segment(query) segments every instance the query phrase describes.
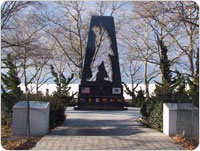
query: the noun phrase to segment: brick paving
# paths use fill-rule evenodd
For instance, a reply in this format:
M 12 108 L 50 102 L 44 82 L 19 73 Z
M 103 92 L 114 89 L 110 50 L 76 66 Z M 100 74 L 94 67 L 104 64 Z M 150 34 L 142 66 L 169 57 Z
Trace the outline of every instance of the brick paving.
M 177 144 L 169 137 L 164 134 L 152 129 L 143 127 L 143 126 L 136 122 L 136 120 L 139 116 L 139 108 L 130 108 L 126 111 L 74 111 L 73 108 L 67 108 L 66 113 L 67 117 L 63 125 L 58 127 L 53 130 L 47 135 L 42 138 L 36 145 L 32 150 L 184 150 L 181 146 Z

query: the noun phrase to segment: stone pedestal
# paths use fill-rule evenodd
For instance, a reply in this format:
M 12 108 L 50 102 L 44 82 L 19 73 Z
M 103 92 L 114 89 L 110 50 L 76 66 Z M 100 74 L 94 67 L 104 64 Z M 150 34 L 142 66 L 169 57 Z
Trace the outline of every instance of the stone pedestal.
M 36 136 L 45 135 L 47 132 L 48 134 L 49 124 L 49 114 L 50 106 L 49 102 L 34 101 L 30 101 L 30 135 L 32 136 Z M 13 134 L 16 135 L 26 135 L 27 123 L 27 101 L 19 101 L 15 106 L 14 104 L 13 111 L 12 120 Z
M 124 101 L 123 92 L 123 88 L 122 86 L 118 86 L 106 85 L 105 86 L 101 85 L 81 85 L 80 84 L 79 89 L 78 108 L 74 108 L 77 109 L 100 109 L 123 110 L 127 108 L 124 108 Z
M 164 103 L 163 106 L 163 133 L 169 136 L 179 134 L 186 136 L 194 136 L 199 137 L 199 113 L 198 108 L 194 107 L 193 108 L 191 103 L 179 103 L 181 104 L 173 103 Z

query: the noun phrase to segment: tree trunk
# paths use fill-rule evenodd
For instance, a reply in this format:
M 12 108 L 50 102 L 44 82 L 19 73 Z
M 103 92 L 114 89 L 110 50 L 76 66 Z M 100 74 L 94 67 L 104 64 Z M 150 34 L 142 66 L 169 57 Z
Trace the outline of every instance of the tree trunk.
M 190 35 L 190 39 L 189 52 L 189 56 L 188 56 L 190 67 L 190 71 L 192 79 L 194 79 L 195 75 L 194 76 L 194 71 L 193 56 L 194 51 L 193 46 L 194 46 L 193 31 L 192 26 L 190 26 L 190 32 L 191 30 Z
M 144 64 L 144 84 L 146 96 L 146 98 L 149 98 L 149 91 L 148 87 L 147 74 L 147 62 L 145 59 Z
M 24 62 L 23 65 L 24 79 L 26 95 L 25 95 L 27 103 L 27 123 L 26 127 L 27 125 L 26 130 L 27 134 L 26 134 L 29 139 L 30 131 L 30 109 L 29 94 L 28 85 L 26 71 L 26 67 L 27 69 L 26 64 L 26 50 L 25 52 Z
M 193 58 L 191 57 L 189 57 L 190 69 L 191 77 L 194 78 L 194 71 Z
M 131 77 L 131 87 L 133 94 L 134 92 L 134 80 L 132 76 Z M 134 96 L 132 94 L 131 98 L 133 102 L 133 100 Z
M 36 84 L 36 94 L 38 100 L 38 98 L 39 86 L 38 81 Z
M 26 94 L 27 108 L 27 136 L 29 139 L 30 131 L 30 107 L 29 96 L 28 91 L 26 86 Z
M 145 56 L 144 67 L 144 84 L 146 96 L 146 98 L 149 98 L 149 91 L 148 87 L 147 74 L 148 67 L 147 64 L 148 58 L 147 60 L 148 56 L 148 52 L 149 40 L 149 33 L 148 26 L 150 25 L 146 24 L 145 29 L 146 30 L 145 34 L 146 48 Z
M 24 69 L 25 75 L 25 92 L 26 90 L 25 94 L 26 93 L 25 97 L 26 95 L 27 107 L 27 129 L 26 127 L 27 134 L 26 134 L 29 139 L 30 131 L 30 108 L 29 95 L 28 86 L 26 76 L 26 72 Z

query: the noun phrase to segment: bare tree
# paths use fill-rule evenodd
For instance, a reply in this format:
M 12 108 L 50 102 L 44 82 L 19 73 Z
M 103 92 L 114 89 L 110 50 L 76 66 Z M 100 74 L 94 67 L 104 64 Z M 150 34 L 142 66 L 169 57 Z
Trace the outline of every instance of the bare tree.
M 172 3 L 170 4 L 169 2 L 168 7 L 169 7 L 168 11 L 172 13 L 177 17 L 174 18 L 178 19 L 175 21 L 184 22 L 188 24 L 190 24 L 194 26 L 199 27 L 199 22 L 198 24 L 199 18 L 199 8 L 197 3 L 195 2 L 190 1 L 190 2 L 177 1 L 177 2 Z
M 51 27 L 45 31 L 51 35 L 53 39 L 55 39 L 58 45 L 63 52 L 63 54 L 67 57 L 68 63 L 67 62 L 68 67 L 75 75 L 79 80 L 82 76 L 82 71 L 85 52 L 87 41 L 89 25 L 90 17 L 92 15 L 106 15 L 104 14 L 112 15 L 116 14 L 116 13 L 121 7 L 125 5 L 125 3 L 117 3 L 111 2 L 113 3 L 102 2 L 92 3 L 97 6 L 97 9 L 92 11 L 88 10 L 87 9 L 87 4 L 84 3 L 86 2 L 56 2 L 56 7 L 60 9 L 61 18 L 53 17 L 48 14 L 43 16 L 44 19 L 49 21 L 51 25 Z M 103 38 L 103 33 L 97 46 L 97 53 L 101 46 L 102 48 Z M 92 60 L 95 60 L 96 55 L 94 55 L 94 59 Z
M 138 85 L 142 82 L 141 75 L 141 71 L 140 71 L 142 66 L 141 62 L 137 61 L 135 61 L 134 57 L 134 53 L 129 50 L 129 52 L 128 50 L 124 57 L 124 61 L 121 66 L 122 66 L 122 75 L 129 79 L 131 82 L 131 89 L 134 89 L 134 85 L 136 84 L 135 90 L 136 89 Z
M 125 5 L 129 3 L 130 2 L 119 2 L 115 1 L 111 2 L 101 1 L 97 1 L 96 4 L 96 8 L 95 12 L 92 13 L 100 16 L 106 15 L 109 16 L 113 16 L 117 17 L 116 16 L 121 14 L 119 12 L 121 8 L 125 6 Z
M 16 15 L 17 12 L 21 11 L 21 10 L 29 5 L 33 4 L 35 2 L 29 2 L 31 1 L 27 2 L 13 1 L 7 1 L 3 3 L 1 9 L 1 30 L 8 29 L 9 29 L 9 22 L 11 18 L 15 15 Z
M 155 33 L 157 38 L 158 35 L 160 39 L 164 40 L 169 50 L 173 50 L 171 49 L 177 50 L 173 52 L 180 52 L 173 58 L 171 58 L 173 64 L 179 65 L 183 65 L 184 64 L 180 61 L 184 58 L 187 57 L 189 61 L 189 66 L 190 76 L 193 77 L 194 75 L 194 55 L 197 50 L 198 46 L 198 25 L 197 27 L 198 21 L 198 6 L 193 2 L 145 2 L 145 6 L 141 6 L 141 3 L 137 4 L 142 7 L 139 7 L 138 13 L 141 17 L 149 20 L 150 25 Z M 141 9 L 142 11 L 147 13 L 141 13 Z
M 84 22 L 81 15 L 84 14 L 84 7 L 83 9 L 84 2 L 57 2 L 56 5 L 59 9 L 62 17 L 60 18 L 56 17 L 52 17 L 48 15 L 43 16 L 44 19 L 50 22 L 52 26 L 47 30 L 45 30 L 47 33 L 51 35 L 53 39 L 57 42 L 57 46 L 59 46 L 63 53 L 71 63 L 68 64 L 70 69 L 73 69 L 73 71 L 76 76 L 76 77 L 81 78 L 83 62 L 84 58 L 85 45 L 86 45 L 87 32 L 88 26 L 87 27 L 88 21 L 86 25 L 87 18 L 86 17 Z
M 31 7 L 33 9 L 37 7 L 41 7 L 41 3 L 37 2 L 33 2 L 29 1 L 29 2 L 11 1 L 7 1 L 3 3 L 1 9 L 1 45 L 1 49 L 13 47 L 20 47 L 24 45 L 25 45 L 28 40 L 29 39 L 22 41 L 17 41 L 9 38 L 13 32 L 12 31 L 18 30 L 14 28 L 13 23 L 15 22 L 16 18 L 16 16 L 18 16 L 23 13 L 26 9 L 27 8 L 29 8 L 31 11 Z M 29 37 L 27 38 L 32 38 L 30 37 Z M 35 32 L 37 32 L 36 30 Z
M 183 33 L 183 30 L 186 36 L 181 39 L 182 40 L 177 40 L 175 35 L 174 33 L 170 33 L 170 35 L 174 40 L 179 48 L 183 51 L 183 53 L 187 56 L 189 63 L 190 76 L 193 78 L 195 77 L 195 72 L 194 63 L 195 65 L 194 58 L 196 57 L 195 54 L 198 50 L 199 46 L 199 23 L 198 25 L 199 19 L 199 9 L 198 5 L 194 2 L 177 2 L 176 1 L 175 6 L 176 9 L 174 11 L 173 6 L 169 8 L 169 12 L 170 11 L 177 17 L 175 18 L 179 18 L 179 21 L 182 27 L 183 28 L 180 28 Z
M 155 58 L 158 58 L 157 53 L 155 40 L 149 36 L 150 32 L 150 27 L 144 20 L 134 19 L 134 21 L 132 17 L 127 16 L 125 19 L 127 22 L 126 32 L 120 34 L 123 46 L 130 51 L 129 53 L 132 53 L 133 62 L 140 62 L 141 66 L 143 63 L 143 67 L 142 69 L 143 73 L 143 77 L 142 79 L 140 75 L 140 80 L 144 81 L 145 91 L 147 97 L 149 97 L 149 91 L 148 86 L 149 88 L 149 82 L 153 79 L 158 76 L 159 72 L 159 67 L 158 69 L 159 61 Z M 130 54 L 128 54 L 124 60 L 128 60 L 130 56 Z M 152 69 L 148 70 L 148 67 Z M 128 33 L 130 34 L 125 34 Z
M 182 16 L 196 16 L 191 19 L 194 23 L 198 20 L 197 13 L 198 9 L 190 9 L 195 8 L 194 3 L 164 2 L 134 2 L 133 5 L 134 6 L 133 13 L 133 17 L 126 16 L 126 18 L 129 22 L 129 27 L 128 34 L 124 34 L 122 37 L 125 45 L 130 48 L 134 51 L 138 52 L 135 57 L 135 61 L 138 60 L 142 61 L 144 65 L 144 81 L 146 89 L 146 93 L 148 94 L 147 86 L 150 80 L 154 78 L 159 75 L 160 53 L 160 49 L 158 44 L 158 40 L 163 40 L 170 51 L 169 55 L 171 62 L 171 66 L 175 68 L 178 66 L 182 66 L 186 64 L 182 61 L 185 59 L 185 56 L 188 56 L 190 63 L 190 71 L 192 76 L 193 70 L 193 64 L 194 58 L 192 55 L 197 44 L 197 36 L 196 31 L 197 25 L 187 22 L 187 29 L 184 25 L 183 21 L 186 17 Z M 153 73 L 147 73 L 147 68 L 149 65 L 154 67 L 149 70 Z M 192 15 L 185 10 L 187 10 L 193 10 L 194 15 Z M 184 39 L 189 42 L 188 46 L 184 47 L 185 43 Z M 182 5 L 181 6 L 186 9 L 179 9 L 182 7 L 177 7 L 177 3 Z M 181 14 L 183 19 L 178 19 L 177 15 L 179 18 Z M 184 10 L 188 13 L 183 14 Z M 182 13 L 176 11 L 180 10 Z M 175 7 L 177 9 L 171 9 Z M 189 51 L 191 53 L 186 53 Z M 183 69 L 182 67 L 178 69 Z M 149 76 L 147 79 L 147 75 Z M 134 20 L 134 22 L 131 21 Z M 193 26 L 193 28 L 190 27 Z
M 38 72 L 34 79 L 33 78 L 33 83 L 35 83 L 36 94 L 38 97 L 39 89 L 42 85 L 43 85 L 49 80 L 53 77 L 49 77 L 50 72 L 49 69 L 49 65 L 50 59 L 51 61 L 54 57 L 52 56 L 52 52 L 54 48 L 55 42 L 54 42 L 51 47 L 52 48 L 47 48 L 49 47 L 45 45 L 41 46 L 43 47 L 37 50 L 38 54 L 40 54 L 40 56 L 36 55 L 38 56 L 33 56 L 33 64 L 32 68 L 36 71 L 38 71 Z M 34 77 L 34 74 L 30 73 L 32 74 L 30 75 Z

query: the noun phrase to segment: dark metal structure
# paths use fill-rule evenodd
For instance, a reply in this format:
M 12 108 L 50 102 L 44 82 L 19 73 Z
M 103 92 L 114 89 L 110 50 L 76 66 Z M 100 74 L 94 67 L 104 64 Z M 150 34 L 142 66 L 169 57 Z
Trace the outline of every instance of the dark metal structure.
M 121 78 L 119 64 L 119 60 L 117 46 L 115 30 L 114 21 L 113 17 L 109 16 L 93 16 L 91 19 L 87 45 L 84 64 L 82 78 L 80 86 L 79 84 L 78 106 L 76 109 L 124 109 L 124 105 L 123 88 L 121 82 Z M 104 61 L 100 62 L 100 64 L 98 67 L 98 71 L 96 75 L 96 80 L 94 81 L 87 81 L 93 76 L 92 73 L 91 64 L 95 53 L 96 47 L 96 36 L 93 30 L 94 27 L 100 27 L 107 31 L 107 34 L 109 38 L 110 42 L 110 48 L 112 49 L 113 55 L 107 55 L 110 60 L 111 65 L 112 69 L 112 81 L 105 80 L 105 79 L 108 75 L 105 69 L 104 62 Z

